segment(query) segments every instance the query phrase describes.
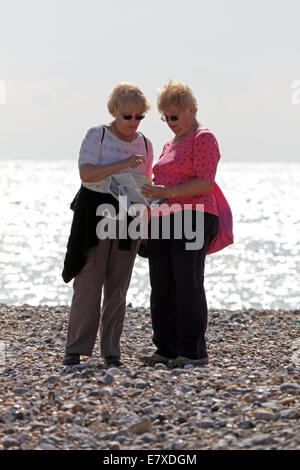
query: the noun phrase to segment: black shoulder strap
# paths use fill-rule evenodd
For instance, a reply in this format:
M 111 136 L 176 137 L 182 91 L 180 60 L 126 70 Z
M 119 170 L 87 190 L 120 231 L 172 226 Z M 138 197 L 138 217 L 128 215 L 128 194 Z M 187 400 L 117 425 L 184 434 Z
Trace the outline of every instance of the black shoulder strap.
M 143 137 L 145 144 L 147 156 L 148 156 L 148 146 L 146 137 L 141 133 L 141 134 Z
M 102 134 L 101 143 L 103 142 L 105 131 L 105 127 L 103 124 L 103 130 Z

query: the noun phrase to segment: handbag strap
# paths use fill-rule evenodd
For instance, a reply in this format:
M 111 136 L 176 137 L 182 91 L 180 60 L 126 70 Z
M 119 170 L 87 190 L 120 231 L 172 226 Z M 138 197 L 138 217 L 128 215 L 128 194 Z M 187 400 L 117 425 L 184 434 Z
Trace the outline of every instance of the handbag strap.
M 99 162 L 101 161 L 102 155 L 102 144 L 104 139 L 105 131 L 105 127 L 103 124 L 102 129 L 102 134 L 100 143 L 100 147 Z
M 143 137 L 145 144 L 146 152 L 148 157 L 148 145 L 146 137 L 140 132 L 140 133 Z
M 103 130 L 102 134 L 101 143 L 103 142 L 105 131 L 105 127 L 103 124 Z

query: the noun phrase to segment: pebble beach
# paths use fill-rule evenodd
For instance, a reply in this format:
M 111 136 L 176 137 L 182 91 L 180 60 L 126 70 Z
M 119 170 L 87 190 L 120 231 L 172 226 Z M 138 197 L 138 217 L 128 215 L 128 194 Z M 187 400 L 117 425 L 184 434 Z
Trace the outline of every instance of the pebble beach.
M 150 367 L 141 363 L 137 357 L 153 352 L 151 321 L 149 309 L 127 307 L 124 329 L 121 343 L 123 367 L 105 368 L 99 352 L 99 334 L 92 357 L 82 357 L 81 365 L 62 366 L 69 310 L 68 306 L 51 306 L 10 305 L 0 304 L 0 449 L 43 450 L 224 450 L 253 449 L 300 450 L 300 345 L 299 341 L 300 311 L 272 310 L 209 310 L 207 341 L 210 364 L 199 367 L 187 364 L 182 368 L 170 368 L 163 363 Z

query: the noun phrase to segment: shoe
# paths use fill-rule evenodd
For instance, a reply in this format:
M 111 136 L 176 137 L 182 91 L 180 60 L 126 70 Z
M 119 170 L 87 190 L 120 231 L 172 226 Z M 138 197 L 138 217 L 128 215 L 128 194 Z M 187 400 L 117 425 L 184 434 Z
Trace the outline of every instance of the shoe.
M 154 353 L 150 356 L 143 356 L 139 358 L 141 361 L 147 364 L 154 364 L 161 363 L 166 364 L 171 361 L 175 359 L 174 358 L 166 357 L 156 353 Z
M 108 356 L 104 358 L 104 365 L 107 367 L 119 367 L 123 365 L 125 365 L 120 361 L 120 357 L 118 356 Z
M 198 366 L 207 365 L 209 362 L 209 358 L 207 357 L 196 359 L 192 359 L 181 356 L 178 356 L 177 358 L 171 361 L 170 361 L 169 365 L 172 367 L 181 367 L 188 364 L 192 364 L 194 366 Z
M 66 353 L 64 358 L 63 363 L 65 365 L 73 365 L 80 364 L 80 354 L 78 353 Z

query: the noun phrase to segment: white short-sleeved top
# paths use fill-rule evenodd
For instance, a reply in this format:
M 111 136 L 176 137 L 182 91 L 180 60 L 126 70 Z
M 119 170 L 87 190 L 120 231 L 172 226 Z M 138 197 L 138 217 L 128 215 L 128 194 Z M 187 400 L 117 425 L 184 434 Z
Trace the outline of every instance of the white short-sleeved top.
M 116 173 L 117 174 L 130 172 L 137 174 L 145 174 L 151 182 L 152 180 L 153 148 L 151 143 L 147 138 L 148 152 L 147 151 L 143 135 L 141 134 L 132 142 L 126 142 L 119 139 L 106 127 L 103 141 L 101 141 L 104 126 L 101 125 L 88 130 L 81 146 L 78 164 L 79 168 L 82 164 L 89 163 L 96 165 L 106 165 L 128 158 L 131 154 L 143 155 L 146 160 L 146 164 L 139 165 L 137 168 L 133 169 L 129 167 Z M 82 182 L 83 186 L 94 191 L 107 193 L 110 176 L 98 182 Z

